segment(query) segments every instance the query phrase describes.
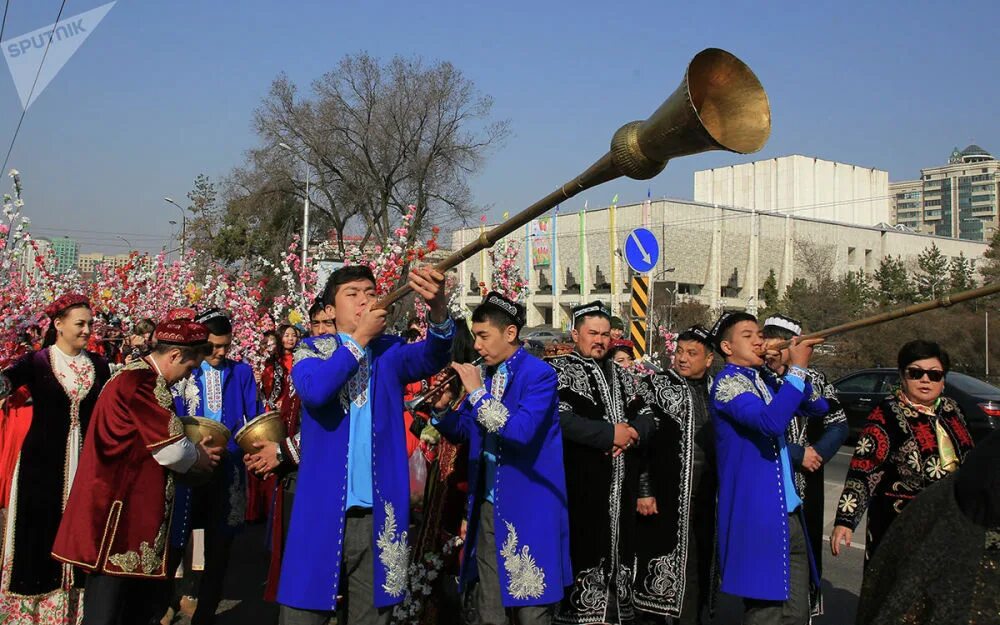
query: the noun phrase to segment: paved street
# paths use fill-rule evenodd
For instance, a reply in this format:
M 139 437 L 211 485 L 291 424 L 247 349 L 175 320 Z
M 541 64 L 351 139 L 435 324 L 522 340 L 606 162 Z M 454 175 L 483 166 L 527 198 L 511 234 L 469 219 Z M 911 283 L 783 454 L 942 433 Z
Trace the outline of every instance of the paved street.
M 274 625 L 277 621 L 277 608 L 261 600 L 267 564 L 264 525 L 254 525 L 241 535 L 233 547 L 233 558 L 226 581 L 225 601 L 221 606 L 217 621 L 217 625 Z M 813 621 L 818 624 L 845 625 L 853 622 L 860 585 L 863 560 L 863 544 L 856 543 L 839 558 L 832 557 L 827 549 L 824 553 L 825 578 L 824 583 L 825 614 Z M 835 505 L 840 493 L 852 449 L 845 446 L 826 468 L 825 517 L 828 521 L 823 534 L 828 537 L 831 531 Z M 738 599 L 723 595 L 720 599 L 717 613 L 713 623 L 724 625 L 740 623 L 740 603 Z M 174 623 L 189 624 L 188 619 L 177 619 Z

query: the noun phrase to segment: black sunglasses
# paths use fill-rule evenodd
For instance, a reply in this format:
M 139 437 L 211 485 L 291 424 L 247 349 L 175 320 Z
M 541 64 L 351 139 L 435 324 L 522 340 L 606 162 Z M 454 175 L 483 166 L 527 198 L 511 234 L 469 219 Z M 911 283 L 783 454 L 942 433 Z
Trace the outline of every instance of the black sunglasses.
M 926 375 L 931 382 L 939 382 L 944 378 L 945 372 L 940 370 L 928 370 L 917 367 L 908 367 L 905 371 L 906 377 L 911 380 L 920 380 Z

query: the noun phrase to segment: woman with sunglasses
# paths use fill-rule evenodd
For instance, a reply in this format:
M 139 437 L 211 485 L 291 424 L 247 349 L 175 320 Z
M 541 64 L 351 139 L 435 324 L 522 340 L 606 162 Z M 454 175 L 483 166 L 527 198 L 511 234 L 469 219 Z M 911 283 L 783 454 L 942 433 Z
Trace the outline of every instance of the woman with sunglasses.
M 860 434 L 837 508 L 835 524 L 830 540 L 833 556 L 839 555 L 843 543 L 850 547 L 854 531 L 864 513 L 868 511 L 865 563 L 869 564 L 879 542 L 893 521 L 923 489 L 956 471 L 974 444 L 958 405 L 953 399 L 942 396 L 944 381 L 950 362 L 947 352 L 933 341 L 915 340 L 902 345 L 897 359 L 901 382 L 900 388 L 886 398 L 873 410 Z

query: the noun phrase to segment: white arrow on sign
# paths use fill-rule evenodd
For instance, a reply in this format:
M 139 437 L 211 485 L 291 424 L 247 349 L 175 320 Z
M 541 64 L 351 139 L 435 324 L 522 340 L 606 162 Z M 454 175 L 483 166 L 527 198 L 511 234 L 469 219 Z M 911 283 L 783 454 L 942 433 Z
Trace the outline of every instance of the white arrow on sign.
M 642 256 L 645 263 L 651 263 L 651 257 L 647 251 L 645 250 L 635 232 L 634 231 L 630 233 L 630 237 L 637 247 L 639 251 Z

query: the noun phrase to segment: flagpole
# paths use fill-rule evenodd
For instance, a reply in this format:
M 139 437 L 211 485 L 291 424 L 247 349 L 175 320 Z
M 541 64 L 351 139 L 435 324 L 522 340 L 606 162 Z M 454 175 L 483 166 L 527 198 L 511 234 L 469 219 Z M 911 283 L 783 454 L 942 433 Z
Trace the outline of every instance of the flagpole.
M 553 320 L 555 320 L 556 309 L 555 311 L 556 302 L 558 277 L 557 262 L 557 235 L 556 235 L 559 212 L 559 205 L 557 205 L 554 214 L 552 222 L 551 243 L 551 258 L 552 278 L 551 283 L 553 302 Z
M 524 272 L 525 282 L 528 288 L 528 297 L 524 298 L 527 300 L 531 296 L 531 243 L 531 224 L 534 222 L 530 222 L 525 225 L 525 243 L 524 247 L 525 253 L 525 268 Z M 527 301 L 523 303 L 527 305 Z
M 616 299 L 617 290 L 616 267 L 616 254 L 617 248 L 616 225 L 616 205 L 618 198 L 617 193 L 612 201 L 609 211 L 609 218 L 610 222 L 609 231 L 609 245 L 610 267 L 611 276 L 610 281 L 611 292 L 610 297 L 610 305 L 612 316 L 617 316 Z
M 586 267 L 587 269 L 586 248 L 584 242 L 585 235 L 586 217 L 587 203 L 585 200 L 585 207 L 579 212 L 578 255 L 580 263 L 579 271 L 580 275 L 579 280 L 580 294 L 581 298 L 580 303 L 582 304 L 587 291 L 586 286 L 587 282 Z
M 481 269 L 480 281 L 485 285 L 488 290 L 491 286 L 490 284 L 486 279 L 486 269 L 487 265 L 486 256 L 486 248 L 480 251 L 480 271 Z M 480 238 L 486 233 L 486 217 L 484 214 L 481 219 L 480 232 Z M 482 292 L 480 297 L 483 297 Z

